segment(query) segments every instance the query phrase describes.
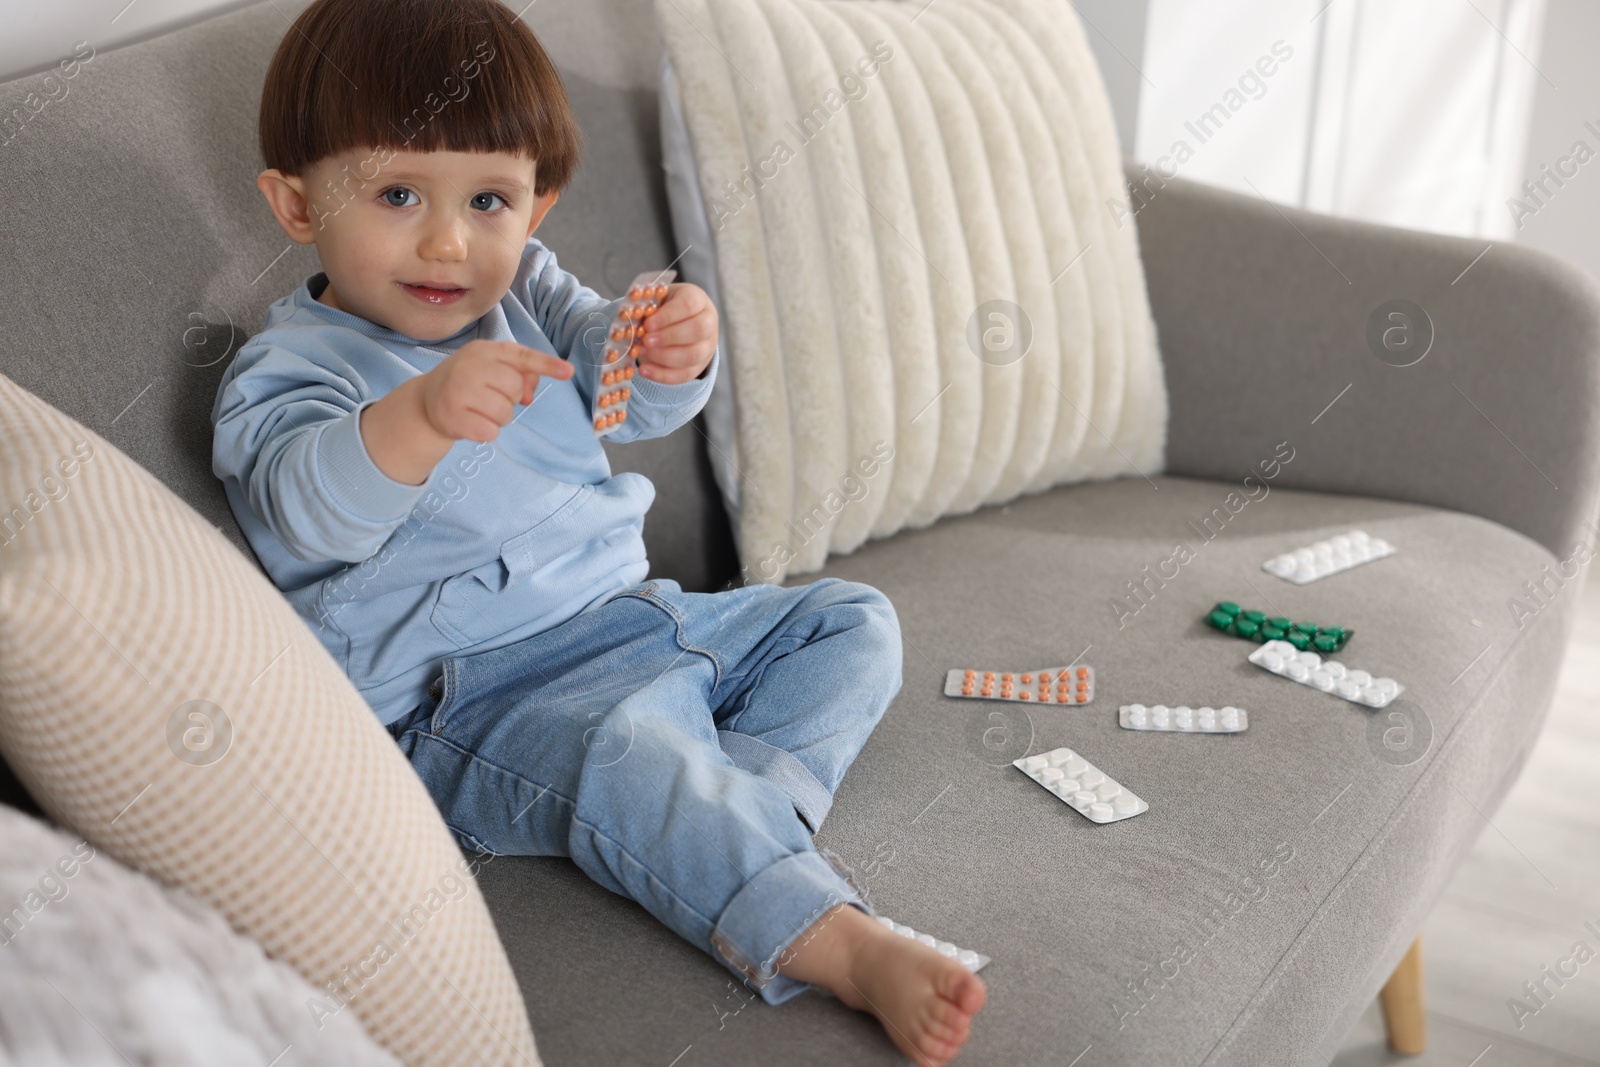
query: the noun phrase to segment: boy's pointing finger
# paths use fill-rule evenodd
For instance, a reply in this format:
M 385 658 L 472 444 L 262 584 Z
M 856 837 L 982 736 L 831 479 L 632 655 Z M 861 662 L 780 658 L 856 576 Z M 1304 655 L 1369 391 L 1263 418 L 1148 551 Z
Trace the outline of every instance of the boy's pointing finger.
M 570 363 L 550 353 L 509 342 L 499 342 L 503 359 L 525 372 L 561 379 L 568 379 L 574 374 L 574 368 Z

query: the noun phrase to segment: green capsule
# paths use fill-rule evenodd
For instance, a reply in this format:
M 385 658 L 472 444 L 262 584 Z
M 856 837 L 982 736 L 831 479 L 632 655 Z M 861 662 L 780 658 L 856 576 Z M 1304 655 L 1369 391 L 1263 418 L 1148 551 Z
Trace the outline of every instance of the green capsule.
M 1210 612 L 1206 618 L 1207 623 L 1218 630 L 1227 631 L 1233 621 L 1233 616 L 1219 609 Z
M 1308 622 L 1298 622 L 1293 625 L 1295 630 L 1309 637 L 1314 636 L 1318 631 L 1318 625 Z
M 1250 639 L 1256 639 L 1261 629 L 1258 623 L 1242 617 L 1234 622 L 1234 632 L 1237 636 Z
M 1270 623 L 1262 626 L 1260 633 L 1263 641 L 1272 640 L 1285 640 L 1285 630 Z
M 1293 624 L 1289 618 L 1281 616 L 1277 616 L 1268 620 L 1269 624 L 1278 629 L 1286 632 L 1292 628 Z
M 1297 650 L 1304 651 L 1310 646 L 1310 639 L 1305 633 L 1298 630 L 1293 630 L 1288 633 L 1286 638 Z
M 1231 617 L 1240 614 L 1241 608 L 1237 603 L 1229 601 L 1222 601 L 1217 604 L 1214 610 L 1220 611 L 1225 613 Z
M 1267 617 L 1264 612 L 1252 609 L 1244 612 L 1244 617 L 1258 626 L 1265 622 Z
M 1339 642 L 1337 638 L 1327 634 L 1319 634 L 1312 639 L 1312 643 L 1319 652 L 1326 653 L 1332 653 L 1338 650 Z

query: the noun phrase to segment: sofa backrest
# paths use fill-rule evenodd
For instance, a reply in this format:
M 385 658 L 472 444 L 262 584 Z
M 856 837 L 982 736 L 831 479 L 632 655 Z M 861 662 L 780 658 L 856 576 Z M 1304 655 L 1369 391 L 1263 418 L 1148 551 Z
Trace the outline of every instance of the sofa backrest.
M 306 0 L 268 0 L 150 40 L 104 53 L 80 46 L 69 67 L 0 84 L 0 200 L 7 208 L 0 262 L 11 296 L 0 301 L 0 371 L 129 453 L 252 556 L 210 468 L 210 412 L 222 371 L 239 347 L 262 326 L 266 307 L 320 269 L 314 248 L 292 244 L 276 224 L 254 184 L 262 165 L 255 137 L 259 95 L 269 57 Z M 660 51 L 648 0 L 588 0 L 530 6 L 526 17 L 560 67 L 587 143 L 576 178 L 538 232 L 565 267 L 605 296 L 617 295 L 637 271 L 666 265 L 676 256 L 661 173 L 655 84 Z M 729 530 L 697 423 L 661 440 L 607 447 L 614 469 L 646 473 L 658 489 L 644 532 L 655 576 L 676 578 L 688 589 L 717 589 L 738 571 Z

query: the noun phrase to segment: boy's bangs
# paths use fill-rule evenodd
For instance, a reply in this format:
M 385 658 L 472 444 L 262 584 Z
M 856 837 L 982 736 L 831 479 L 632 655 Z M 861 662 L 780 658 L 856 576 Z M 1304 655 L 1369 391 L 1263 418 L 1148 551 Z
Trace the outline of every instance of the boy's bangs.
M 387 148 L 396 151 L 475 151 L 520 154 L 537 160 L 537 194 L 564 189 L 576 166 L 580 140 L 559 75 L 534 35 L 496 0 L 391 0 L 382 4 L 330 0 L 308 7 L 283 40 L 269 67 L 261 109 L 261 146 L 266 165 L 295 175 L 325 157 L 352 149 Z

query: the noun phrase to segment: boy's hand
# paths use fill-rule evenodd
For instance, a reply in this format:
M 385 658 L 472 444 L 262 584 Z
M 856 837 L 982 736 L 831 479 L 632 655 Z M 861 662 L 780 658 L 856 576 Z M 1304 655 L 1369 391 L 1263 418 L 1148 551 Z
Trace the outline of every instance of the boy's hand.
M 655 313 L 644 319 L 643 352 L 638 359 L 641 376 L 662 384 L 678 384 L 697 378 L 710 363 L 716 351 L 718 332 L 718 319 L 716 309 L 703 289 L 693 284 L 679 283 L 670 286 L 666 298 Z
M 575 372 L 572 365 L 553 355 L 510 342 L 478 340 L 467 343 L 422 377 L 421 408 L 429 426 L 438 434 L 452 441 L 464 438 L 484 443 L 495 439 L 503 426 L 512 421 L 515 404 L 530 404 L 541 375 L 567 380 Z
M 423 485 L 438 463 L 459 438 L 485 443 L 496 439 L 501 428 L 512 419 L 515 403 L 530 404 L 540 376 L 569 379 L 575 368 L 558 357 L 513 343 L 480 340 L 467 343 L 428 372 L 405 381 L 362 411 L 357 428 L 371 460 L 386 476 L 408 485 Z

